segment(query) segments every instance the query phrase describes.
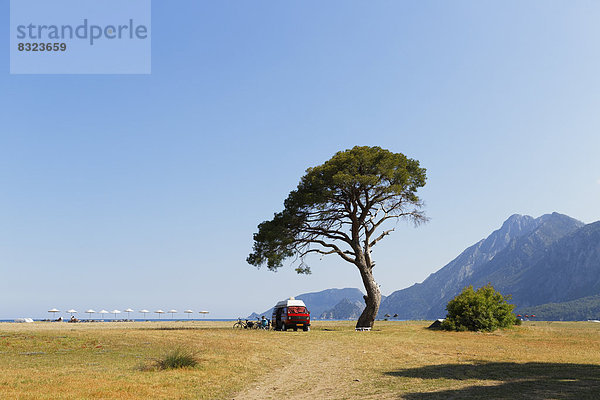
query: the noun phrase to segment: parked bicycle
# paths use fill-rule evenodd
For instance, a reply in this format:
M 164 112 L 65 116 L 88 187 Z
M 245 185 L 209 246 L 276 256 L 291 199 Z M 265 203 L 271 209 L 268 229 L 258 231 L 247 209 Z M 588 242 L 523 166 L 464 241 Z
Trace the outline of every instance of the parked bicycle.
M 266 325 L 263 325 L 260 318 L 257 318 L 257 321 L 250 321 L 247 319 L 243 320 L 242 318 L 238 318 L 237 322 L 234 323 L 233 328 L 236 329 L 262 329 L 269 330 L 270 328 L 270 322 L 268 319 Z
M 247 318 L 245 321 L 240 318 L 238 318 L 238 321 L 234 323 L 233 328 L 236 329 L 248 329 L 252 327 L 253 323 L 252 321 L 248 321 Z

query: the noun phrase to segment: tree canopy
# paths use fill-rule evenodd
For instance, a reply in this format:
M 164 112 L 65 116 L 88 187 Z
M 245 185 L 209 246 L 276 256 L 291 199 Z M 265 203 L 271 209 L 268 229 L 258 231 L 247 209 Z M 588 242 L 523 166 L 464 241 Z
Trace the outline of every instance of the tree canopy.
M 311 253 L 323 255 L 336 254 L 346 261 L 359 267 L 367 292 L 365 298 L 368 309 L 370 297 L 375 297 L 377 310 L 380 302 L 380 293 L 372 277 L 373 262 L 370 249 L 395 229 L 382 230 L 386 221 L 396 219 L 405 218 L 417 224 L 426 220 L 422 210 L 422 203 L 416 191 L 426 183 L 426 170 L 420 167 L 419 162 L 400 153 L 394 153 L 379 147 L 357 147 L 339 152 L 323 164 L 307 170 L 296 189 L 290 193 L 284 203 L 284 209 L 271 219 L 260 224 L 254 238 L 253 252 L 247 258 L 247 262 L 258 267 L 265 265 L 271 270 L 278 270 L 287 258 L 296 257 L 296 271 L 300 273 L 311 273 L 305 256 Z

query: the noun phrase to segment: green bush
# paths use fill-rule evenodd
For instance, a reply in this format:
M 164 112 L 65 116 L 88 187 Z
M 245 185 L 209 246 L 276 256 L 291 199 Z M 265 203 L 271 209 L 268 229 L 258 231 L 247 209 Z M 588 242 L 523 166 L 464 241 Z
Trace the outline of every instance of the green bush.
M 447 304 L 446 308 L 448 312 L 446 319 L 442 324 L 442 328 L 447 330 L 464 331 L 486 331 L 490 332 L 500 328 L 506 328 L 516 324 L 517 319 L 513 312 L 514 305 L 507 303 L 511 296 L 504 296 L 498 292 L 489 284 L 475 291 L 472 286 L 467 287 L 457 296 Z
M 198 362 L 195 354 L 187 350 L 180 348 L 178 348 L 166 353 L 161 359 L 157 360 L 156 365 L 159 369 L 168 369 L 189 368 L 193 368 L 197 366 Z

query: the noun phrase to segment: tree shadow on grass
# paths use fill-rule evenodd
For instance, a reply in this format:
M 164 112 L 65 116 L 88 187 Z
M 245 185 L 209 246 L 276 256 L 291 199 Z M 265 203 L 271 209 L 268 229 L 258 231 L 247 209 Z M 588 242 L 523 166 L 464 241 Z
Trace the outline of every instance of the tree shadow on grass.
M 468 380 L 490 380 L 490 386 L 471 386 L 463 388 L 424 393 L 411 393 L 405 394 L 400 398 L 413 400 L 450 399 L 548 399 L 567 400 L 600 399 L 600 366 L 587 364 L 535 363 L 512 363 L 482 362 L 473 364 L 444 364 L 387 372 L 388 376 L 427 379 L 445 379 L 461 381 Z

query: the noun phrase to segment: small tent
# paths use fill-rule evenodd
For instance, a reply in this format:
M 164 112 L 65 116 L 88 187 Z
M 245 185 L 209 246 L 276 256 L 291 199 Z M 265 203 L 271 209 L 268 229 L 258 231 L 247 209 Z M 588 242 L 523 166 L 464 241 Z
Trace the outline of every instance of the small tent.
M 442 323 L 443 323 L 445 319 L 437 319 L 427 328 L 430 329 L 442 329 Z

